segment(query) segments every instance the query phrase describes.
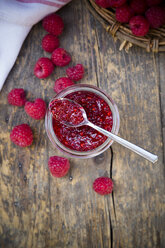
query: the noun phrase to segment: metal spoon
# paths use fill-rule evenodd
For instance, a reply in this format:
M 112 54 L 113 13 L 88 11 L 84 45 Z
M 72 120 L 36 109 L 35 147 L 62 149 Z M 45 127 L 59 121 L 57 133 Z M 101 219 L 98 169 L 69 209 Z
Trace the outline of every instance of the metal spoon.
M 83 107 L 79 104 L 74 101 L 71 100 L 66 98 L 60 98 L 59 101 L 64 101 L 62 100 L 68 101 L 68 107 L 72 102 L 77 108 L 77 109 L 81 110 L 82 115 L 83 117 L 83 121 L 82 121 L 76 125 L 74 125 L 70 122 L 69 121 L 61 120 L 62 123 L 70 127 L 79 127 L 85 125 L 87 125 L 93 128 L 120 144 L 136 153 L 148 160 L 154 163 L 158 160 L 158 156 L 151 153 L 143 149 L 122 138 L 94 124 L 88 120 L 86 113 Z M 66 107 L 67 109 L 67 104 Z M 51 108 L 50 109 L 51 111 Z

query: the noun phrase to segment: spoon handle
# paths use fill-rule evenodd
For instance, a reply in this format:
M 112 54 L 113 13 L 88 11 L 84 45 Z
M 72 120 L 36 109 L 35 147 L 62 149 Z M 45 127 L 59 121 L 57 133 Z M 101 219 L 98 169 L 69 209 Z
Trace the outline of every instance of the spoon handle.
M 90 126 L 100 132 L 109 137 L 113 140 L 127 148 L 131 150 L 140 155 L 146 159 L 152 162 L 153 163 L 154 163 L 158 160 L 158 156 L 151 153 L 143 149 L 122 138 L 121 138 L 118 136 L 104 129 L 99 127 L 100 126 L 97 126 L 90 122 L 87 122 L 86 125 Z

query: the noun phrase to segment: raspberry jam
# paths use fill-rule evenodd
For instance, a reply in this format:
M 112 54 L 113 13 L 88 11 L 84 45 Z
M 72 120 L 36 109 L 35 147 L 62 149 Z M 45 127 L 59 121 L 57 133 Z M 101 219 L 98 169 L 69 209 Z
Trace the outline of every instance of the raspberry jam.
M 94 129 L 88 126 L 84 126 L 73 128 L 75 127 L 69 127 L 61 123 L 53 118 L 53 129 L 56 136 L 61 143 L 68 148 L 72 150 L 79 151 L 89 151 L 95 149 L 100 146 L 106 141 L 107 137 Z M 81 90 L 69 94 L 64 97 L 74 101 L 81 105 L 85 109 L 87 116 L 88 120 L 94 124 L 99 126 L 107 130 L 107 131 L 111 131 L 113 124 L 113 119 L 111 110 L 107 102 L 98 95 L 92 92 L 88 91 Z
M 81 124 L 84 120 L 82 109 L 83 109 L 81 105 L 77 104 L 77 102 L 71 101 L 68 99 L 63 98 L 59 99 L 56 99 L 52 101 L 49 107 L 54 119 L 59 122 L 65 124 L 65 125 L 74 126 Z

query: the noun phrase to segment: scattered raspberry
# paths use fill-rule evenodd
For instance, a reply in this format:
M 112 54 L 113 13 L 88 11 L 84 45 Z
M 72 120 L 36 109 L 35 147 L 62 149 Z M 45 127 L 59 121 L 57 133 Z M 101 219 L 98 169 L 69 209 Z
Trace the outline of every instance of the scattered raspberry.
M 58 78 L 55 82 L 54 87 L 54 91 L 58 93 L 62 91 L 64 89 L 74 84 L 74 82 L 70 79 L 66 77 L 60 77 L 62 78 Z
M 93 187 L 94 191 L 98 193 L 99 194 L 104 195 L 112 193 L 113 187 L 113 182 L 110 178 L 106 177 L 100 177 L 96 179 L 93 183 Z
M 109 0 L 111 8 L 112 7 L 119 7 L 123 5 L 128 1 L 126 0 Z
M 116 20 L 122 23 L 128 23 L 130 19 L 133 15 L 134 13 L 130 7 L 131 6 L 129 6 L 126 4 L 120 7 L 116 8 Z
M 149 7 L 150 6 L 151 7 L 152 6 L 161 4 L 163 1 L 164 0 L 146 0 L 146 1 Z
M 142 16 L 135 16 L 131 18 L 129 23 L 132 33 L 137 36 L 143 36 L 147 34 L 149 30 L 149 22 Z
M 36 63 L 34 69 L 34 73 L 36 77 L 41 78 L 45 78 L 47 77 L 53 72 L 54 66 L 52 62 L 49 58 L 48 58 L 43 57 L 39 59 Z
M 161 8 L 163 7 L 158 6 L 154 6 L 152 7 L 146 11 L 145 15 L 147 19 L 150 24 L 151 28 L 157 28 L 161 27 L 164 23 L 165 25 L 165 9 Z
M 95 0 L 96 4 L 101 7 L 103 8 L 107 8 L 111 7 L 110 1 L 108 0 Z
M 43 28 L 49 33 L 53 35 L 59 36 L 57 35 L 59 35 L 63 32 L 64 26 L 64 25 L 63 21 L 61 17 L 53 13 L 54 14 L 51 14 L 45 17 L 42 22 Z
M 57 66 L 65 66 L 69 64 L 71 60 L 71 57 L 70 56 L 65 49 L 61 48 L 58 48 L 53 51 L 51 59 L 52 59 L 53 63 Z
M 68 172 L 70 168 L 70 164 L 68 159 L 62 157 L 56 156 L 52 156 L 51 158 L 50 156 L 48 163 L 49 169 L 52 175 L 56 177 L 61 177 L 65 176 Z
M 25 96 L 25 92 L 24 89 L 20 88 L 16 88 L 12 89 L 9 93 L 7 99 L 8 97 L 8 103 L 12 105 L 18 106 L 22 106 L 25 105 L 26 100 Z
M 130 4 L 131 9 L 137 14 L 141 14 L 145 13 L 146 9 L 147 9 L 147 5 L 146 1 L 142 0 L 132 0 Z
M 17 145 L 23 147 L 30 146 L 32 144 L 33 140 L 33 134 L 31 129 L 29 125 L 27 124 L 20 124 L 22 125 L 15 126 L 11 132 L 10 137 L 11 141 Z
M 84 75 L 84 68 L 82 64 L 77 64 L 76 66 L 68 68 L 66 71 L 66 73 L 69 78 L 74 81 L 78 81 L 82 79 Z
M 31 117 L 37 120 L 43 119 L 45 117 L 46 111 L 46 104 L 44 100 L 39 98 L 37 99 L 33 102 L 28 102 L 30 101 L 26 102 L 26 103 L 24 108 L 26 113 Z
M 43 51 L 44 49 L 47 53 L 48 52 L 52 53 L 55 49 L 59 47 L 59 41 L 58 37 L 51 34 L 48 34 L 44 36 L 42 40 L 42 45 Z

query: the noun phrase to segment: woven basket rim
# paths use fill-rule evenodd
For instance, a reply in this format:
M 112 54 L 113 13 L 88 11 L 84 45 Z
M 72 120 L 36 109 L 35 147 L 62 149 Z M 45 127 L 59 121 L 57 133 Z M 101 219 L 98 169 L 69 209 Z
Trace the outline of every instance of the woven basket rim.
M 89 10 L 92 14 L 102 25 L 106 30 L 106 31 L 112 35 L 115 40 L 120 39 L 122 43 L 119 49 L 122 50 L 124 47 L 127 52 L 131 46 L 132 48 L 132 45 L 136 45 L 143 48 L 148 52 L 165 52 L 165 24 L 163 27 L 156 29 L 151 29 L 147 35 L 143 37 L 140 37 L 133 35 L 130 29 L 128 24 L 122 24 L 115 20 L 115 14 L 113 9 L 108 9 L 102 8 L 97 5 L 94 0 L 86 0 L 87 6 Z

